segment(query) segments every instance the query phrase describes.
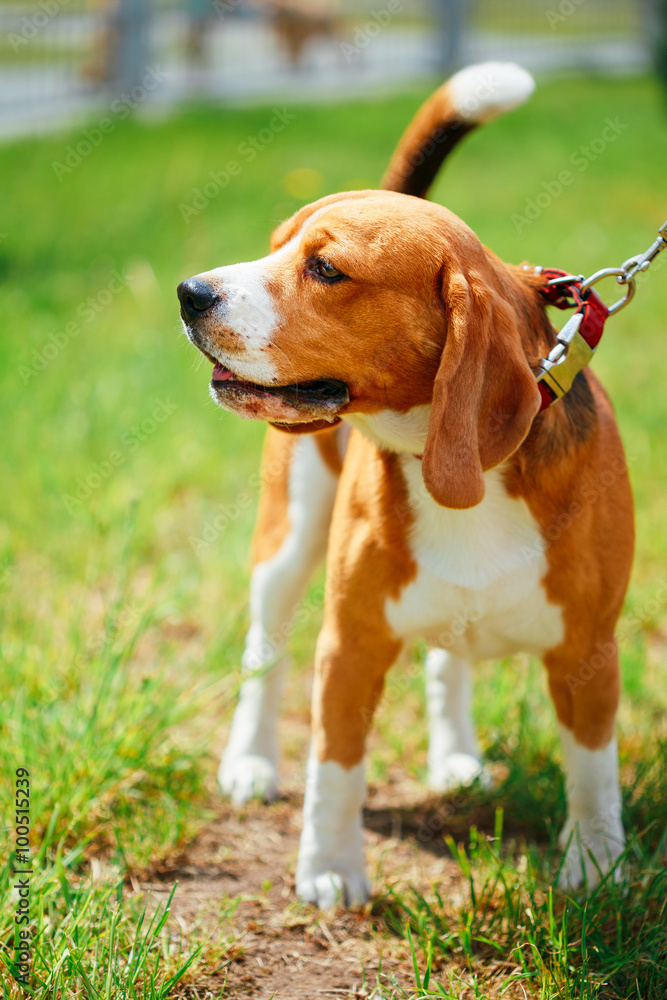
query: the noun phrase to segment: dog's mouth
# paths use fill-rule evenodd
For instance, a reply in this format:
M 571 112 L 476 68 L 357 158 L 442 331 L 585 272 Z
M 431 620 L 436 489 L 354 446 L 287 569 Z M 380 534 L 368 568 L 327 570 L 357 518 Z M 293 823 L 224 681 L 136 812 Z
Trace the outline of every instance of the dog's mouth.
M 263 401 L 281 403 L 289 410 L 293 411 L 296 418 L 301 413 L 310 418 L 315 417 L 331 421 L 350 400 L 349 388 L 345 382 L 335 379 L 319 379 L 278 386 L 256 384 L 239 378 L 230 370 L 217 362 L 212 370 L 211 389 L 222 406 L 232 404 L 231 408 L 236 408 L 235 404 L 256 400 Z

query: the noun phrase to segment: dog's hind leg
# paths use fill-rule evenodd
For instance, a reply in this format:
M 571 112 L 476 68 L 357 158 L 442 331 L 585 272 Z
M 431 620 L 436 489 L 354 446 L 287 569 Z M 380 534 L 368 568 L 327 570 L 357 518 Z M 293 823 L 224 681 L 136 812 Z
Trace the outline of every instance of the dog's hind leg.
M 454 656 L 444 649 L 434 648 L 427 653 L 425 665 L 425 681 L 429 736 L 428 761 L 428 786 L 436 791 L 447 792 L 470 783 L 482 773 L 478 746 L 471 713 L 472 693 L 472 671 L 468 661 Z
M 228 742 L 221 761 L 218 777 L 222 789 L 238 804 L 255 797 L 270 800 L 276 796 L 278 751 L 277 730 L 278 707 L 285 667 L 284 647 L 291 630 L 294 611 L 312 573 L 325 555 L 330 519 L 338 481 L 336 431 L 327 431 L 320 435 L 288 435 L 268 427 L 262 463 L 262 488 L 254 540 L 253 565 L 250 588 L 250 623 L 242 663 L 245 675 Z
M 568 891 L 578 888 L 585 880 L 591 889 L 598 883 L 600 876 L 614 867 L 625 846 L 617 746 L 614 725 L 620 690 L 619 650 L 611 628 L 606 636 L 602 632 L 596 642 L 590 642 L 586 656 L 580 656 L 583 646 L 574 655 L 561 651 L 551 652 L 545 659 L 549 675 L 549 684 L 558 717 L 564 759 L 568 808 L 568 818 L 558 840 L 566 853 L 560 876 L 560 887 Z M 621 877 L 620 868 L 616 866 L 613 878 L 618 881 Z

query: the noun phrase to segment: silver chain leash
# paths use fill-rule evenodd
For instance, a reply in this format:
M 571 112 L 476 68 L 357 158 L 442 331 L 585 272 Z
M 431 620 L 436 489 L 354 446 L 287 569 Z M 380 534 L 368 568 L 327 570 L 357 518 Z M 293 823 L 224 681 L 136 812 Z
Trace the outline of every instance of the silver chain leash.
M 600 269 L 586 279 L 581 276 L 569 276 L 552 280 L 549 284 L 558 284 L 579 278 L 581 291 L 591 287 L 603 278 L 610 276 L 615 276 L 618 284 L 624 286 L 626 290 L 625 296 L 608 307 L 609 314 L 613 315 L 628 304 L 635 294 L 635 279 L 638 274 L 646 272 L 652 262 L 667 245 L 667 219 L 658 230 L 658 237 L 645 252 L 630 257 L 619 266 Z

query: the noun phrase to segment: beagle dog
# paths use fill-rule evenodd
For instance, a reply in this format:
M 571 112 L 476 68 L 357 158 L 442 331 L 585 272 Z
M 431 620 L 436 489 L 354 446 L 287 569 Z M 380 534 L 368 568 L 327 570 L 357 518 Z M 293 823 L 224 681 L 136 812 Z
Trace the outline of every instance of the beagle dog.
M 242 664 L 247 672 L 218 776 L 223 790 L 239 803 L 253 797 L 274 798 L 277 787 L 277 709 L 284 665 L 281 658 L 294 609 L 315 566 L 328 555 L 324 620 L 317 644 L 312 712 L 312 735 L 296 881 L 299 897 L 326 907 L 338 901 L 358 905 L 370 897 L 363 852 L 364 752 L 366 736 L 388 672 L 405 643 L 419 635 L 431 645 L 426 662 L 430 786 L 446 792 L 480 775 L 480 755 L 470 714 L 472 664 L 525 651 L 543 659 L 561 733 L 568 794 L 561 886 L 591 885 L 615 865 L 624 845 L 614 724 L 619 694 L 619 662 L 614 630 L 624 600 L 633 558 L 633 506 L 623 449 L 609 400 L 595 375 L 585 368 L 566 395 L 542 413 L 534 368 L 556 342 L 539 273 L 500 261 L 451 211 L 423 199 L 443 160 L 467 131 L 526 100 L 535 85 L 527 72 L 512 64 L 483 64 L 458 72 L 423 105 L 397 147 L 381 189 L 334 194 L 302 208 L 274 232 L 268 257 L 214 269 L 183 282 L 178 291 L 186 334 L 214 365 L 210 393 L 217 403 L 240 416 L 268 422 L 250 594 L 251 622 Z

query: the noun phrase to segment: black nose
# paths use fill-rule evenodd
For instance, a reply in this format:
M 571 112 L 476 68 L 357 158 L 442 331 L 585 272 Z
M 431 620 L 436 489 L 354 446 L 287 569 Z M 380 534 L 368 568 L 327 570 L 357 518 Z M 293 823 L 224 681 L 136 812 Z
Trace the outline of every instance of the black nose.
M 218 297 L 211 287 L 201 280 L 190 279 L 178 284 L 177 292 L 181 305 L 181 312 L 184 319 L 195 319 L 208 310 L 218 301 Z

